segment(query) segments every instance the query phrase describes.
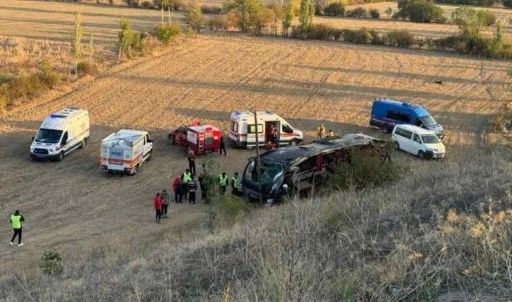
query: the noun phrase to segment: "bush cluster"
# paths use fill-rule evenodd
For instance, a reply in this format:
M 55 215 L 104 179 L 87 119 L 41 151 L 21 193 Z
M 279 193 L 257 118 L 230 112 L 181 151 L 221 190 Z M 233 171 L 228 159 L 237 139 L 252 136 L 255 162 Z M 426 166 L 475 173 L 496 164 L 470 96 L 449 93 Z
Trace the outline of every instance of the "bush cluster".
M 136 8 L 160 9 L 169 9 L 175 11 L 180 11 L 184 6 L 184 4 L 182 0 L 172 0 L 164 2 L 165 1 L 159 0 L 124 0 L 128 6 Z
M 393 18 L 398 19 L 409 20 L 413 22 L 426 23 L 445 23 L 449 20 L 443 15 L 443 10 L 435 4 L 431 3 L 426 0 L 411 0 L 407 1 L 401 1 L 399 10 L 393 15 Z
M 503 3 L 506 7 L 505 2 L 510 0 L 497 1 L 493 0 L 435 0 L 436 3 L 443 4 L 467 5 L 470 6 L 480 6 L 489 7 L 495 5 L 493 4 Z
M 213 14 L 217 15 L 222 13 L 222 11 L 223 11 L 221 7 L 216 6 L 202 5 L 200 8 L 202 13 L 205 14 Z
M 317 3 L 315 7 L 315 14 L 320 15 L 336 17 L 343 17 L 343 16 L 355 18 L 366 18 L 370 17 L 376 19 L 380 19 L 380 14 L 379 10 L 375 9 L 371 9 L 367 11 L 364 7 L 358 7 L 352 10 L 346 10 L 344 5 L 340 2 L 333 2 L 324 6 Z
M 383 34 L 379 33 L 372 29 L 362 28 L 358 30 L 344 29 L 340 29 L 324 24 L 312 24 L 304 34 L 296 26 L 292 27 L 291 37 L 299 39 L 338 41 L 359 44 L 364 44 L 385 45 L 404 48 L 424 48 L 442 51 L 457 52 L 463 54 L 468 54 L 492 58 L 505 59 L 512 59 L 512 45 L 500 42 L 495 38 L 488 38 L 477 35 L 458 35 L 435 39 L 417 39 L 408 30 L 396 30 Z
M 0 112 L 4 110 L 8 106 L 12 105 L 13 101 L 17 99 L 30 99 L 36 96 L 44 89 L 53 88 L 61 81 L 61 77 L 59 73 L 55 71 L 47 60 L 42 60 L 39 64 L 37 72 L 32 74 L 19 76 L 14 76 L 10 75 L 0 76 L 2 82 L 0 85 Z
M 164 43 L 168 43 L 181 33 L 181 27 L 177 24 L 172 23 L 174 24 L 159 24 L 154 28 L 153 33 L 156 38 L 160 41 Z

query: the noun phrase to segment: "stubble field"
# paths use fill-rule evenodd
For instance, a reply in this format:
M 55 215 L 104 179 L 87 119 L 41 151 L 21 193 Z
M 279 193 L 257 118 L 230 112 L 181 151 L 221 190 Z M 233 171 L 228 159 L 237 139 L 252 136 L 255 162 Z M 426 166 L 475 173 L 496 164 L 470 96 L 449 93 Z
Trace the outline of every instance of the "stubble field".
M 217 37 L 201 36 L 180 41 L 164 54 L 117 67 L 100 77 L 84 81 L 72 90 L 55 98 L 41 98 L 10 111 L 0 123 L 0 180 L 0 217 L 8 217 L 14 209 L 20 209 L 27 219 L 24 232 L 26 247 L 13 250 L 7 243 L 12 231 L 4 218 L 0 234 L 6 244 L 0 246 L 1 268 L 28 268 L 39 262 L 43 248 L 55 248 L 68 260 L 99 247 L 121 248 L 125 242 L 145 244 L 157 240 L 171 241 L 182 236 L 193 236 L 193 230 L 202 229 L 205 219 L 205 205 L 171 205 L 172 218 L 160 225 L 153 223 L 152 198 L 157 191 L 169 187 L 170 177 L 182 172 L 186 165 L 186 157 L 183 151 L 168 145 L 166 135 L 169 129 L 194 120 L 216 124 L 226 131 L 230 111 L 250 108 L 272 110 L 284 117 L 294 126 L 305 131 L 310 139 L 314 134 L 314 129 L 322 122 L 339 134 L 357 131 L 379 136 L 384 135 L 368 127 L 369 110 L 372 98 L 385 97 L 419 103 L 427 107 L 445 128 L 448 158 L 441 162 L 421 162 L 409 156 L 394 154 L 396 158 L 422 169 L 442 169 L 454 161 L 478 160 L 479 154 L 488 152 L 489 143 L 501 143 L 488 122 L 510 101 L 512 80 L 507 76 L 510 63 L 427 52 L 340 44 L 239 37 Z M 89 110 L 92 128 L 90 144 L 59 163 L 30 162 L 28 155 L 30 141 L 41 121 L 48 113 L 70 105 Z M 143 167 L 141 174 L 135 177 L 107 177 L 98 172 L 99 141 L 111 132 L 124 127 L 149 130 L 155 139 L 154 160 Z M 219 165 L 229 173 L 242 170 L 250 151 L 228 149 L 228 156 L 218 158 Z M 444 81 L 444 85 L 434 84 L 438 80 Z

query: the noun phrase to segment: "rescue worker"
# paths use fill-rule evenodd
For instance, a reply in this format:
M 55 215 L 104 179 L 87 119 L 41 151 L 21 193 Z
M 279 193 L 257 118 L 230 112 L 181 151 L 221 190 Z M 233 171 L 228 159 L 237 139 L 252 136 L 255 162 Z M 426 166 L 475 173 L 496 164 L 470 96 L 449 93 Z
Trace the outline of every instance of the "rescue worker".
M 242 194 L 240 181 L 238 177 L 238 172 L 235 172 L 234 175 L 231 180 L 232 195 L 241 196 Z
M 219 187 L 219 191 L 221 195 L 223 195 L 225 194 L 228 182 L 228 177 L 225 172 L 222 172 L 221 176 L 220 174 L 219 177 L 219 182 L 218 180 Z
M 21 242 L 22 240 L 22 222 L 24 222 L 24 217 L 21 215 L 19 210 L 16 210 L 14 214 L 10 216 L 10 222 L 13 228 L 14 233 L 9 245 L 13 246 L 14 245 L 14 241 L 18 236 L 18 246 L 22 246 L 25 245 Z
M 326 133 L 326 129 L 323 123 L 317 128 L 317 135 L 319 139 L 321 139 L 325 137 Z
M 162 218 L 168 218 L 167 214 L 168 210 L 170 196 L 169 195 L 164 188 L 161 193 L 162 203 Z
M 332 129 L 330 129 L 329 132 L 328 136 L 330 137 L 334 137 L 335 135 Z
M 197 184 L 194 178 L 194 176 L 193 175 L 191 179 L 188 183 L 189 197 L 189 203 L 191 204 L 195 204 L 196 202 L 196 194 Z
M 185 199 L 187 198 L 188 190 L 188 182 L 192 179 L 192 175 L 189 169 L 185 169 L 187 170 L 182 174 L 181 181 L 182 179 L 183 194 Z
M 180 176 L 177 176 L 174 180 L 172 184 L 172 187 L 175 194 L 175 202 L 178 203 L 182 203 L 183 194 L 183 190 L 182 183 Z
M 196 167 L 195 160 L 196 158 L 195 154 L 193 150 L 189 150 L 188 153 L 189 171 L 190 169 L 191 174 L 195 176 L 196 174 Z
M 162 200 L 160 194 L 158 192 L 154 198 L 154 207 L 156 215 L 156 223 L 160 223 L 162 210 Z
M 221 156 L 224 151 L 224 156 L 227 156 L 226 149 L 223 136 L 221 133 L 220 140 L 220 145 L 219 152 L 220 150 L 220 154 Z
M 279 147 L 278 138 L 278 133 L 276 128 L 274 127 L 273 127 L 270 139 L 271 143 L 276 147 L 274 148 L 278 148 Z

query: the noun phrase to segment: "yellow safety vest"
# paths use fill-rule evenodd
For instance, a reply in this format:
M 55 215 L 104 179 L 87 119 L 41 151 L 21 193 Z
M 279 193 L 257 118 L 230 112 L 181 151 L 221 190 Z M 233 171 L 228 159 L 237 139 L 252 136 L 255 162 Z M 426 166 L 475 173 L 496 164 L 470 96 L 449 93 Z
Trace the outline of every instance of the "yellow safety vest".
M 11 215 L 11 223 L 13 228 L 16 229 L 21 229 L 21 216 Z
M 221 174 L 219 177 L 219 185 L 222 186 L 227 186 L 227 182 L 228 178 L 227 175 L 223 177 L 222 176 Z
M 192 180 L 191 175 L 191 173 L 184 172 L 186 173 L 184 173 L 183 182 L 186 183 L 187 183 Z
M 237 189 L 241 188 L 240 187 L 239 179 L 234 177 L 232 177 L 233 186 Z

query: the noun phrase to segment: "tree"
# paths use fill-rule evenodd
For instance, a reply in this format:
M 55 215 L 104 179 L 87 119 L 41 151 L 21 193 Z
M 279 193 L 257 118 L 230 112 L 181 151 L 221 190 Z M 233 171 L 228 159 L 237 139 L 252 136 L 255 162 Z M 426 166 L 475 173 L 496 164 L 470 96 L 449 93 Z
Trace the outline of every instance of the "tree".
M 197 5 L 193 5 L 188 11 L 186 19 L 187 24 L 194 30 L 198 33 L 200 32 L 201 28 L 205 23 L 205 19 L 203 15 L 202 14 L 201 8 Z
M 324 14 L 328 16 L 343 16 L 345 13 L 345 8 L 342 3 L 338 2 L 335 2 L 331 3 L 324 8 Z
M 443 21 L 443 10 L 439 7 L 432 3 L 428 2 L 425 0 L 410 0 L 402 3 L 401 7 L 398 12 L 397 16 L 401 18 L 408 19 L 413 22 L 427 23 L 438 22 Z
M 253 13 L 250 17 L 250 22 L 253 28 L 255 34 L 259 35 L 263 29 L 273 22 L 275 18 L 275 14 L 273 10 L 269 8 L 263 8 L 263 9 L 254 14 Z
M 283 36 L 287 37 L 288 35 L 288 31 L 290 27 L 293 20 L 294 15 L 293 14 L 293 7 L 292 5 L 288 5 L 286 13 L 282 22 L 282 24 Z
M 473 36 L 477 36 L 482 28 L 486 26 L 489 22 L 488 15 L 484 14 L 478 12 L 472 8 L 468 7 L 460 7 L 455 10 L 452 14 L 452 18 L 454 22 L 459 28 L 462 35 Z
M 239 27 L 242 32 L 247 32 L 254 25 L 250 22 L 255 18 L 251 16 L 260 14 L 263 8 L 263 4 L 262 4 L 261 0 L 232 0 L 224 4 L 225 11 L 233 11 L 239 15 Z
M 385 12 L 388 17 L 388 19 L 390 19 L 393 12 L 393 9 L 390 7 L 388 7 L 385 11 Z
M 303 36 L 305 39 L 305 36 L 308 30 L 312 23 L 314 14 L 314 7 L 313 3 L 309 0 L 301 0 L 300 11 L 299 19 L 300 25 L 300 32 Z
M 72 50 L 74 61 L 75 74 L 77 74 L 78 64 L 78 63 L 82 56 L 82 47 L 81 42 L 83 34 L 83 30 L 81 14 L 80 12 L 76 12 L 75 14 L 74 25 L 72 43 Z

